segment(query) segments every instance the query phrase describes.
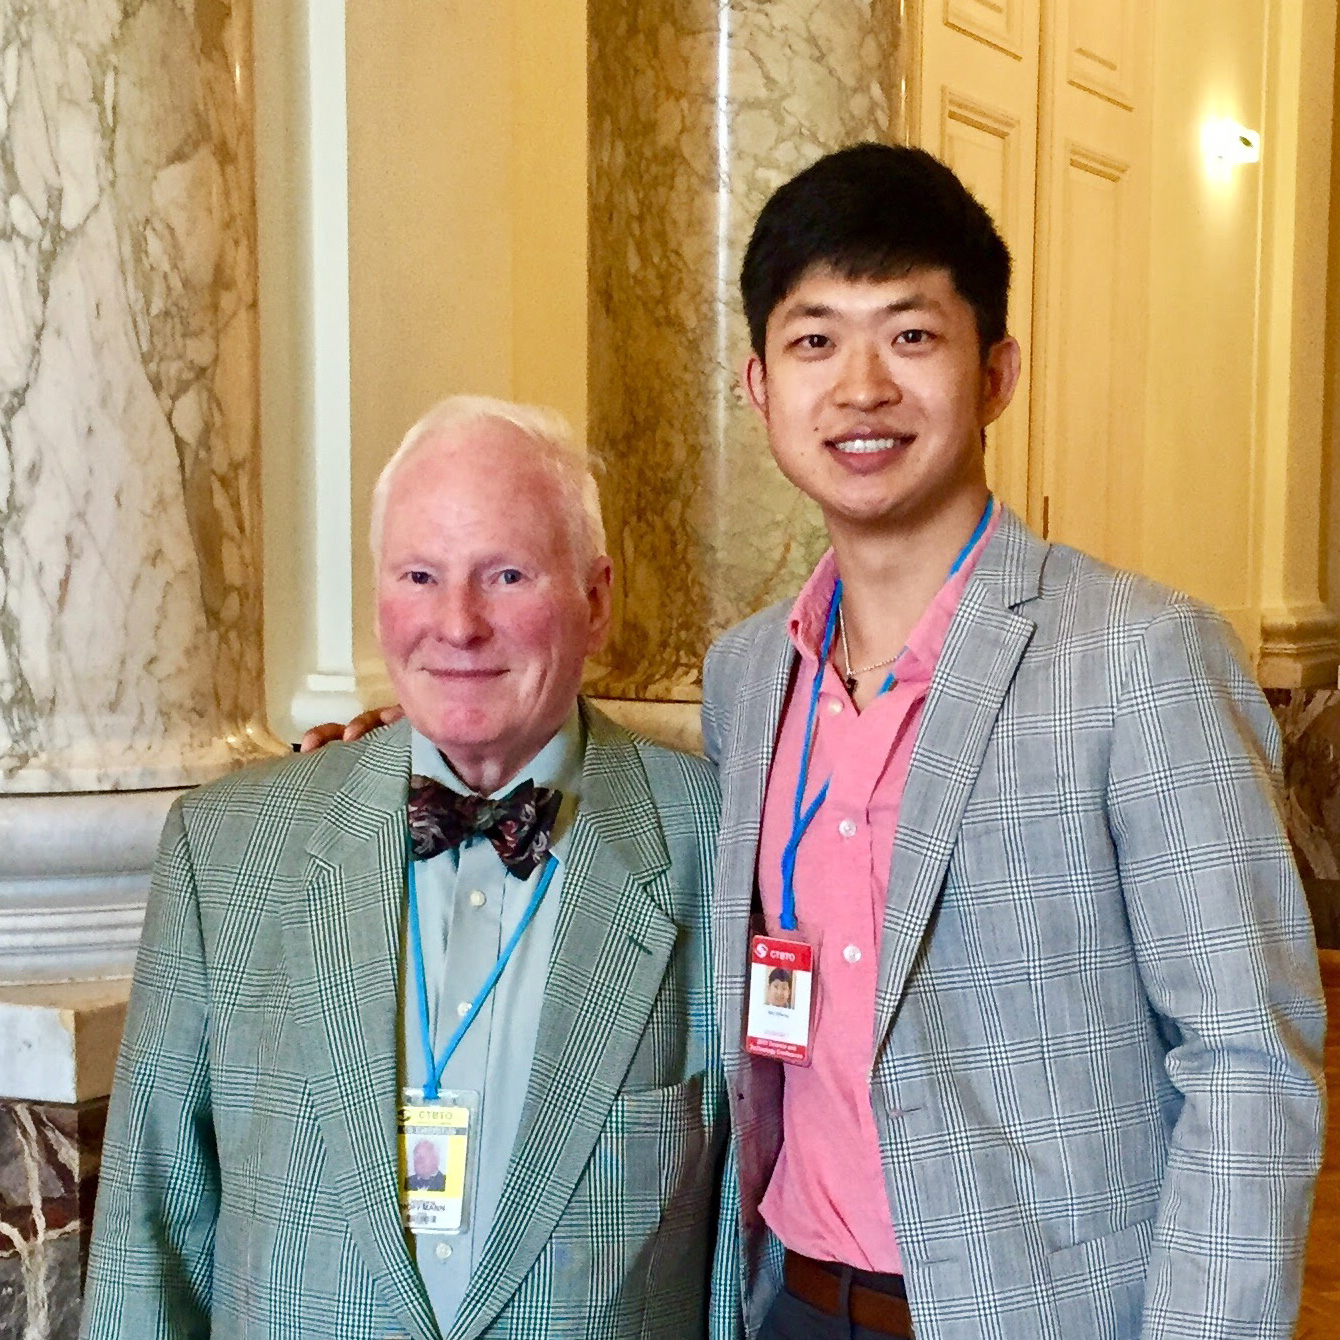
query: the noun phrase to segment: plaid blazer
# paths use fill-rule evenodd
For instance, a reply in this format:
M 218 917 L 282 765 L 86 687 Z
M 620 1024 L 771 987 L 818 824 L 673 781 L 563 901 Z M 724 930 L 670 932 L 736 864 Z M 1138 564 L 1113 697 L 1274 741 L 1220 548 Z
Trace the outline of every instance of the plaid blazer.
M 400 1224 L 396 1187 L 397 963 L 404 892 L 409 729 L 401 724 L 352 744 L 245 770 L 186 795 L 173 809 L 162 839 L 109 1116 L 82 1334 L 88 1340 L 208 1337 L 437 1340 L 440 1334 Z M 726 1132 L 706 904 L 714 864 L 718 790 L 709 765 L 634 738 L 590 707 L 583 781 L 526 1106 L 498 1212 L 448 1340 L 622 1340 L 702 1336 L 706 1327 L 708 1274 Z
M 1274 801 L 1278 731 L 1218 617 L 1183 597 L 1031 535 L 1008 511 L 970 579 L 932 682 L 904 794 L 884 915 L 870 1086 L 890 1204 L 919 1340 L 1155 1340 L 1289 1337 L 1293 1330 L 1312 1192 L 1321 1152 L 1324 1012 L 1310 920 Z M 741 1275 L 751 1336 L 778 1285 L 758 1207 L 781 1143 L 781 1068 L 742 1054 L 739 1021 L 764 785 L 796 661 L 780 605 L 731 630 L 708 654 L 703 711 L 706 749 L 718 761 L 724 799 L 716 919 L 724 1055 L 738 1157 Z

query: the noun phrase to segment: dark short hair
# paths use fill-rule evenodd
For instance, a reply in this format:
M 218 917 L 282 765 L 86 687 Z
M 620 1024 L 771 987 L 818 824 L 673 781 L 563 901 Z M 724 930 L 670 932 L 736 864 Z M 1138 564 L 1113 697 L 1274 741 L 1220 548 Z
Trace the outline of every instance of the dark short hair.
M 922 267 L 947 269 L 956 290 L 974 310 L 982 355 L 1005 336 L 1011 264 L 1008 249 L 987 212 L 949 167 L 924 150 L 865 142 L 826 155 L 776 190 L 760 213 L 743 260 L 740 283 L 754 353 L 763 359 L 767 322 L 772 313 L 814 267 L 824 267 L 849 280 L 895 278 Z
M 792 980 L 792 970 L 780 967 L 775 967 L 770 971 L 768 979 L 769 983 L 781 981 L 790 984 Z

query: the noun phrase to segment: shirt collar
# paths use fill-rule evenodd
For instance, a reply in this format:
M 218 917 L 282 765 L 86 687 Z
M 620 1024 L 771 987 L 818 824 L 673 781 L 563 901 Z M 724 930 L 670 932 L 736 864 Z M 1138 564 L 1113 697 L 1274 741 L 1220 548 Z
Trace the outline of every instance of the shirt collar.
M 998 504 L 993 507 L 990 521 L 956 573 L 944 583 L 910 633 L 898 664 L 899 680 L 930 679 L 964 590 L 982 552 L 999 526 L 1003 510 Z M 829 610 L 838 576 L 838 570 L 834 553 L 831 547 L 819 561 L 793 605 L 788 626 L 789 637 L 802 659 L 812 663 L 818 660 Z
M 814 662 L 818 660 L 828 613 L 836 584 L 838 572 L 834 554 L 831 547 L 823 556 L 802 589 L 792 607 L 788 627 L 790 639 L 802 658 Z

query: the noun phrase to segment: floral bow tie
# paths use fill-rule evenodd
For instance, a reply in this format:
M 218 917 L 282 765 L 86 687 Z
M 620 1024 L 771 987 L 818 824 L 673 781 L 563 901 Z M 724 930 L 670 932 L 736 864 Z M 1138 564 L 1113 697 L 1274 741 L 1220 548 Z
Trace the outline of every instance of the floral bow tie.
M 561 804 L 562 792 L 525 781 L 499 800 L 460 794 L 434 779 L 416 774 L 409 779 L 408 819 L 412 856 L 425 861 L 479 834 L 488 839 L 511 875 L 525 880 L 548 855 L 551 832 Z

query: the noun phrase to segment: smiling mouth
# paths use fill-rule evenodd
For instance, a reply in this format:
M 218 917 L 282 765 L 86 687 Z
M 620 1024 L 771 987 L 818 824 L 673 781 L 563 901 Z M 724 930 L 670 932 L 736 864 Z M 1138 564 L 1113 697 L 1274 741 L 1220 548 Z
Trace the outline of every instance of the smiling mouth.
M 840 439 L 829 439 L 827 445 L 842 453 L 852 455 L 868 455 L 890 450 L 910 444 L 913 439 L 913 433 L 876 437 L 860 437 Z

